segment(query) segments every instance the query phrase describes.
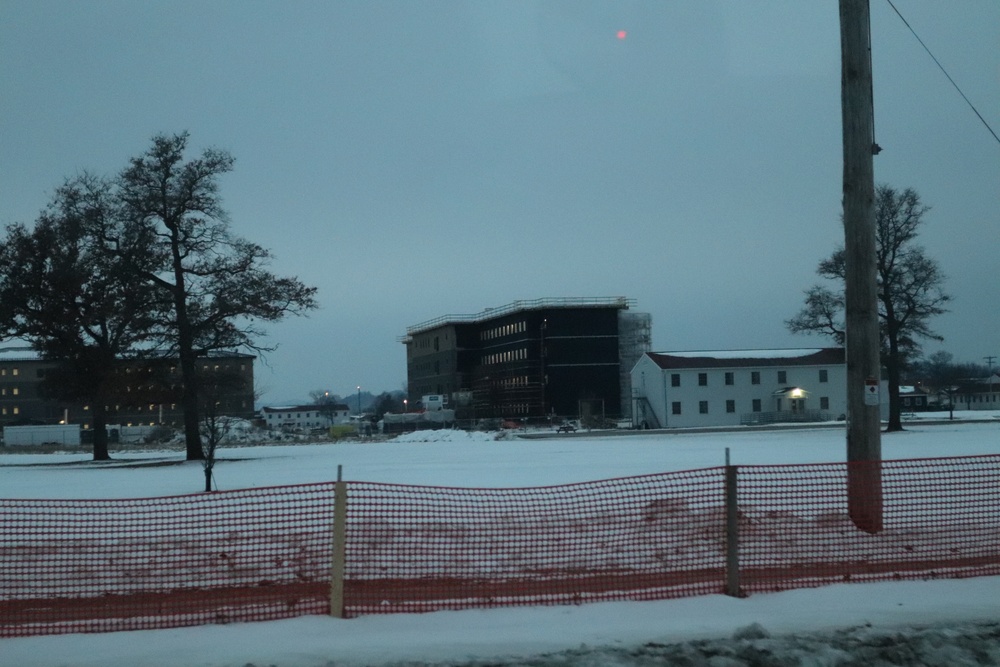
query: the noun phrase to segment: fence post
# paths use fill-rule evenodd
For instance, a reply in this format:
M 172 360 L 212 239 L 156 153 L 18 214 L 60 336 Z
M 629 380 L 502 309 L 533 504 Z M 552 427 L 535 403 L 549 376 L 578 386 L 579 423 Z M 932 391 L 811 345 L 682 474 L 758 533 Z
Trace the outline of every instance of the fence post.
M 333 522 L 330 607 L 330 615 L 336 618 L 344 618 L 344 583 L 346 559 L 346 511 L 347 493 L 346 484 L 342 479 L 342 466 L 338 464 L 337 477 L 334 492 L 334 515 Z
M 737 496 L 738 488 L 737 479 L 738 467 L 730 464 L 729 448 L 726 448 L 725 483 L 725 506 L 726 524 L 725 528 L 726 576 L 726 594 L 735 597 L 742 597 L 739 566 L 739 530 L 738 501 Z

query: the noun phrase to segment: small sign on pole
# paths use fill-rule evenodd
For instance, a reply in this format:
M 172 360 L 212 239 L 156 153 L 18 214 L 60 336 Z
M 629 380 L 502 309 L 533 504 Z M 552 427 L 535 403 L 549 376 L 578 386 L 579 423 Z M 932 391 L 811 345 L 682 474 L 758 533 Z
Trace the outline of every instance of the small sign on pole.
M 867 406 L 878 406 L 880 403 L 880 393 L 879 382 L 877 378 L 869 377 L 865 379 L 864 404 Z

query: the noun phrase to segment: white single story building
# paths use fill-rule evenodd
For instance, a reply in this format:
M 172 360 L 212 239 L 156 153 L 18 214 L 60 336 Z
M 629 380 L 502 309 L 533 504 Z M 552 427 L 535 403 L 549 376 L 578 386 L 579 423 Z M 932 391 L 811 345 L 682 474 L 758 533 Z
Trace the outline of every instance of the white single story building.
M 343 404 L 335 404 L 325 405 L 313 404 L 300 406 L 284 407 L 265 407 L 261 409 L 261 415 L 267 429 L 283 429 L 287 430 L 317 428 L 325 428 L 334 425 L 348 423 L 350 419 L 348 406 Z
M 961 382 L 954 398 L 954 409 L 975 410 L 988 410 L 995 411 L 1000 409 L 1000 375 L 993 374 L 989 377 L 969 380 Z
M 846 413 L 846 362 L 844 348 L 710 351 L 646 352 L 631 370 L 631 383 L 634 426 L 641 428 L 660 428 L 722 426 L 787 422 L 823 421 L 843 418 Z

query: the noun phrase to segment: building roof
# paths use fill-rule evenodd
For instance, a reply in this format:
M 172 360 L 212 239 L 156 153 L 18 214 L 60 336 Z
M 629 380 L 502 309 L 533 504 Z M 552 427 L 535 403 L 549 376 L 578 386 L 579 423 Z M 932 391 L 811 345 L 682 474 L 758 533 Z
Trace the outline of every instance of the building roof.
M 0 360 L 7 361 L 44 361 L 40 353 L 30 346 L 22 344 L 17 346 L 0 346 Z M 213 350 L 204 355 L 199 355 L 199 359 L 209 358 L 214 359 L 232 359 L 237 358 L 254 359 L 255 355 L 236 351 L 218 350 Z M 141 360 L 166 359 L 177 359 L 177 354 L 168 354 L 164 352 L 155 354 L 149 357 L 145 357 Z
M 420 332 L 452 324 L 481 322 L 501 317 L 516 312 L 555 308 L 604 308 L 627 309 L 634 304 L 634 300 L 623 297 L 560 297 L 556 298 L 543 298 L 532 300 L 521 300 L 496 308 L 488 308 L 477 314 L 451 314 L 438 317 L 407 328 L 407 337 Z
M 0 347 L 0 360 L 5 361 L 36 361 L 41 359 L 40 355 L 30 347 L 24 346 L 12 346 L 10 347 Z
M 969 378 L 956 383 L 961 386 L 961 392 L 968 392 L 995 391 L 1000 387 L 1000 375 L 994 373 L 992 376 L 981 378 Z
M 841 365 L 845 363 L 845 353 L 843 348 L 831 348 L 756 350 L 696 351 L 662 352 L 647 352 L 647 356 L 662 369 L 694 369 L 793 366 Z

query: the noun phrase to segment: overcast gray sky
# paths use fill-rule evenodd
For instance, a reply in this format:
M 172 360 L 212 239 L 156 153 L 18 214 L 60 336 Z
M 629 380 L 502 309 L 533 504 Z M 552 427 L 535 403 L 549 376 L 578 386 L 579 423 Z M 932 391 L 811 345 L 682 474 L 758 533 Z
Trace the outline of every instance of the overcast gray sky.
M 538 1 L 133 1 L 4 0 L 0 7 L 0 224 L 33 221 L 62 179 L 84 169 L 111 175 L 148 147 L 153 134 L 190 131 L 193 148 L 220 147 L 234 153 L 237 168 L 221 184 L 235 232 L 274 251 L 273 270 L 319 287 L 320 311 L 270 327 L 269 343 L 281 346 L 256 368 L 264 405 L 302 401 L 316 388 L 351 395 L 357 386 L 376 392 L 402 388 L 406 374 L 402 336 L 409 325 L 451 313 L 475 313 L 521 299 L 628 295 L 653 317 L 653 347 L 658 350 L 809 347 L 827 340 L 788 334 L 783 322 L 797 312 L 819 261 L 842 242 L 839 18 L 836 0 Z M 947 274 L 954 307 L 932 324 L 947 340 L 925 346 L 928 353 L 944 348 L 964 362 L 1000 354 L 1000 147 L 885 0 L 871 0 L 876 138 L 885 151 L 876 158 L 876 181 L 916 189 L 931 209 L 920 239 Z M 1000 3 L 995 0 L 893 0 L 898 8 L 995 130 L 1000 132 Z

